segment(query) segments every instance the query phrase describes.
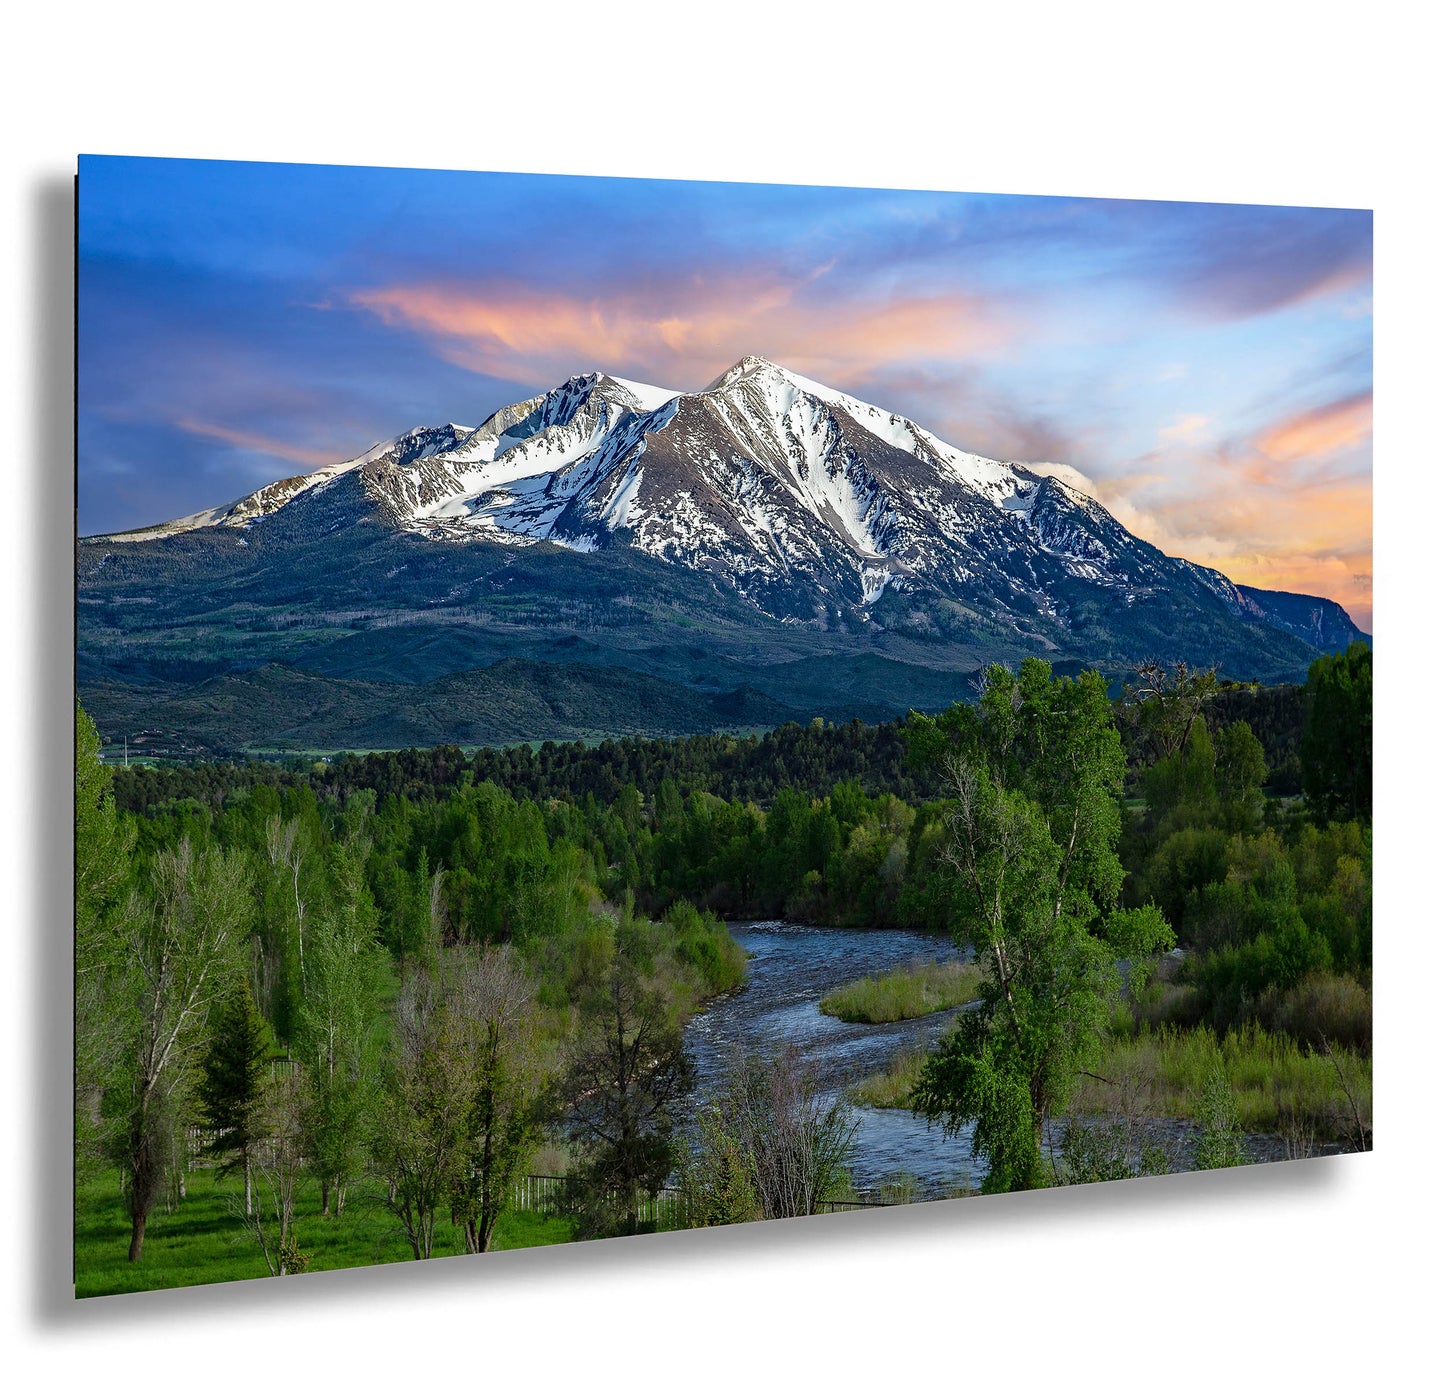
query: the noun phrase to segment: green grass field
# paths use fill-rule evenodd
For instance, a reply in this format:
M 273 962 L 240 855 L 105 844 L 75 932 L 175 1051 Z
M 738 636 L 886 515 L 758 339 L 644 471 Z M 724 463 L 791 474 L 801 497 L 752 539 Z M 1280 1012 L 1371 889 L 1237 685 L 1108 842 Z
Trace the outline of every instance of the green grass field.
M 232 1205 L 240 1201 L 240 1179 L 219 1180 L 209 1167 L 186 1175 L 187 1196 L 171 1214 L 158 1206 L 149 1218 L 142 1261 L 132 1265 L 127 1259 L 131 1223 L 113 1174 L 78 1184 L 75 1223 L 75 1290 L 76 1298 L 262 1277 L 269 1275 L 258 1245 L 246 1232 Z M 412 1260 L 411 1249 L 372 1188 L 354 1187 L 341 1217 L 321 1217 L 319 1189 L 308 1181 L 298 1202 L 295 1230 L 300 1250 L 310 1258 L 308 1271 L 320 1271 Z M 504 1214 L 496 1228 L 494 1251 L 572 1241 L 574 1226 L 570 1220 L 533 1213 Z M 437 1216 L 435 1257 L 463 1252 L 461 1231 L 452 1227 L 444 1211 Z

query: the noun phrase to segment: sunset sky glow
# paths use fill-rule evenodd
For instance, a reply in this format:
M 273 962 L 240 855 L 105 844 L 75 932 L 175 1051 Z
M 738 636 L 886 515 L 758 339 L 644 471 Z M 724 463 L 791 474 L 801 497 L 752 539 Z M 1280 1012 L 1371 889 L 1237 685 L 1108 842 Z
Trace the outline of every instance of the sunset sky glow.
M 479 423 L 497 408 L 594 368 L 677 389 L 698 390 L 746 353 L 758 354 L 915 420 L 955 445 L 996 458 L 1039 464 L 1093 492 L 1127 527 L 1170 553 L 1217 567 L 1240 583 L 1329 595 L 1372 630 L 1372 216 L 1368 211 L 87 157 L 80 164 L 79 299 L 79 527 L 86 534 L 140 526 L 228 501 L 276 478 L 341 459 L 419 424 Z

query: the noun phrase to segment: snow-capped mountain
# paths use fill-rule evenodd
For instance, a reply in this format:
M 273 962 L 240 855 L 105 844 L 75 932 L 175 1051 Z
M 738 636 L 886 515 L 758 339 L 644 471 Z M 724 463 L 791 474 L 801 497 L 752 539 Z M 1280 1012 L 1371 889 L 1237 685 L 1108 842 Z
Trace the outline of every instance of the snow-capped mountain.
M 778 620 L 827 626 L 840 620 L 887 628 L 934 624 L 917 616 L 921 600 L 945 598 L 961 614 L 1055 646 L 1061 638 L 1091 636 L 1107 614 L 1166 601 L 1284 630 L 1323 650 L 1359 634 L 1336 603 L 1241 588 L 1216 571 L 1168 557 L 1124 529 L 1099 502 L 1052 477 L 959 450 L 915 423 L 758 358 L 748 356 L 699 393 L 670 390 L 598 373 L 575 377 L 548 393 L 502 408 L 478 427 L 418 428 L 344 463 L 275 483 L 224 507 L 110 540 L 153 539 L 206 527 L 249 529 L 259 518 L 294 511 L 347 481 L 354 500 L 393 528 L 434 540 L 529 544 L 546 541 L 583 554 L 623 546 L 702 573 Z
M 418 427 L 398 437 L 377 444 L 358 457 L 305 474 L 281 479 L 230 503 L 150 527 L 106 537 L 116 541 L 140 542 L 212 526 L 243 528 L 259 518 L 275 513 L 301 494 L 333 482 L 336 478 L 356 473 L 367 466 L 379 471 L 388 465 L 400 467 L 440 451 L 450 449 L 470 434 L 471 428 L 451 424 L 438 428 Z

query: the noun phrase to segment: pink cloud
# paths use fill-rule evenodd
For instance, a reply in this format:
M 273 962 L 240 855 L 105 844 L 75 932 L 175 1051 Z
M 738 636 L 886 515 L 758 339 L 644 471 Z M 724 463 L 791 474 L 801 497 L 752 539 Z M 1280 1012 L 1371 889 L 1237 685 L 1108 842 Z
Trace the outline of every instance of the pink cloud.
M 1367 632 L 1373 625 L 1372 481 L 1367 477 L 1315 471 L 1341 450 L 1369 437 L 1370 394 L 1366 393 L 1311 412 L 1289 415 L 1268 426 L 1244 450 L 1213 447 L 1189 432 L 1174 432 L 1172 441 L 1138 459 L 1120 475 L 1092 477 L 1070 466 L 1041 462 L 1032 469 L 1059 477 L 1097 497 L 1125 527 L 1167 553 L 1218 569 L 1240 584 L 1325 596 L 1340 603 Z M 1301 470 L 1281 470 L 1282 462 Z
M 232 445 L 274 456 L 304 466 L 317 467 L 332 464 L 341 459 L 333 452 L 306 447 L 290 442 L 190 417 L 182 417 L 174 420 L 174 426 L 191 434 L 225 442 Z
M 1283 463 L 1322 458 L 1370 438 L 1373 430 L 1373 410 L 1372 391 L 1365 391 L 1342 400 L 1294 415 L 1272 425 L 1254 439 L 1254 447 L 1273 461 Z
M 667 386 L 696 390 L 748 352 L 770 357 L 800 372 L 846 385 L 895 362 L 932 357 L 959 360 L 1007 345 L 1018 329 L 998 308 L 968 293 L 906 297 L 875 305 L 822 296 L 814 287 L 827 268 L 790 280 L 760 273 L 637 284 L 586 297 L 501 283 L 476 285 L 404 284 L 352 291 L 349 302 L 393 326 L 406 327 L 430 339 L 437 354 L 463 367 L 515 382 L 552 381 L 593 368 L 662 380 Z

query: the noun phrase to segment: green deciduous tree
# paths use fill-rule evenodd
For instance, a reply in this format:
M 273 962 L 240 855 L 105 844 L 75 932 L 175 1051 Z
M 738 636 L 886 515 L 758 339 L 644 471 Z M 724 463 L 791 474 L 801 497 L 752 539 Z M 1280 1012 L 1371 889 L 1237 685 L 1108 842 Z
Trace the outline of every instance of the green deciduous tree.
M 246 1213 L 245 1226 L 260 1247 L 270 1275 L 288 1275 L 306 1270 L 309 1260 L 301 1251 L 295 1230 L 296 1203 L 305 1168 L 305 1126 L 308 1088 L 304 1077 L 291 1062 L 281 1062 L 268 1072 L 253 1121 L 255 1165 L 260 1187 L 261 1207 Z
M 395 1005 L 395 1039 L 384 1070 L 373 1132 L 373 1161 L 387 1185 L 386 1206 L 394 1214 L 417 1260 L 430 1258 L 434 1242 L 436 1212 L 445 1200 L 461 1141 L 461 1123 L 467 1107 L 466 1088 L 447 1053 L 445 992 L 439 976 L 425 965 L 417 967 L 403 982 Z
M 552 1077 L 538 1013 L 537 988 L 507 947 L 459 951 L 452 957 L 448 989 L 448 1050 L 465 1082 L 465 1108 L 449 1192 L 453 1219 L 461 1226 L 467 1252 L 487 1252 L 497 1221 L 506 1208 L 553 1113 Z
M 161 851 L 153 861 L 146 891 L 132 894 L 123 917 L 127 948 L 125 967 L 109 1006 L 117 1021 L 120 1046 L 102 1107 L 111 1127 L 111 1148 L 125 1179 L 132 1224 L 130 1260 L 141 1258 L 147 1217 L 164 1184 L 170 1153 L 168 1146 L 192 1101 L 212 1005 L 231 983 L 240 963 L 242 941 L 251 921 L 252 907 L 244 862 L 238 853 L 211 848 L 197 853 L 186 839 L 176 848 Z
M 1214 739 L 1216 784 L 1220 801 L 1228 806 L 1239 808 L 1249 815 L 1256 815 L 1262 800 L 1262 787 L 1269 773 L 1263 746 L 1247 721 L 1241 719 L 1222 728 Z
M 551 1112 L 550 1078 L 535 1007 L 536 987 L 522 972 L 510 949 L 440 948 L 430 963 L 417 965 L 401 989 L 396 1010 L 396 1041 L 385 1073 L 374 1137 L 375 1163 L 388 1183 L 388 1203 L 419 1260 L 432 1255 L 437 1209 L 449 1206 L 471 1252 L 484 1250 Z
M 1165 663 L 1150 660 L 1137 666 L 1133 679 L 1124 684 L 1123 712 L 1136 756 L 1147 763 L 1176 756 L 1182 752 L 1209 699 L 1219 688 L 1216 672 L 1212 670 L 1196 670 L 1184 661 Z
M 348 1185 L 364 1170 L 369 1129 L 368 1116 L 379 1081 L 384 1031 L 381 1003 L 386 976 L 386 955 L 376 939 L 377 920 L 359 851 L 339 846 L 329 851 L 324 909 L 313 921 L 296 1051 L 309 1077 L 305 1133 L 308 1168 L 321 1185 L 323 1213 L 343 1211 Z
M 1114 909 L 1124 873 L 1117 858 L 1124 757 L 1102 677 L 1087 671 L 1076 681 L 1052 677 L 1048 664 L 1030 659 L 1016 676 L 1001 666 L 990 668 L 977 706 L 956 705 L 935 720 L 913 715 L 909 733 L 917 758 L 940 765 L 951 796 L 941 852 L 952 895 L 951 929 L 958 944 L 973 947 L 985 974 L 979 1006 L 965 1012 L 923 1069 L 913 1100 L 915 1108 L 953 1132 L 972 1124 L 974 1150 L 988 1160 L 987 1191 L 1027 1188 L 1043 1182 L 1040 1149 L 1045 1120 L 1066 1102 L 1078 1074 L 1094 1061 L 1120 988 L 1120 961 L 1143 973 L 1146 961 L 1170 944 L 1173 935 L 1156 908 Z
M 692 1087 L 694 1070 L 683 1046 L 683 1035 L 660 992 L 644 982 L 636 967 L 621 955 L 615 957 L 603 980 L 584 1003 L 581 1022 L 567 1068 L 563 1091 L 570 1108 L 569 1133 L 582 1156 L 575 1183 L 585 1227 L 592 1231 L 637 1231 L 641 1201 L 656 1194 L 674 1167 L 674 1116 Z
M 131 855 L 135 840 L 134 826 L 117 816 L 110 772 L 101 761 L 99 736 L 87 713 L 77 704 L 76 717 L 75 826 L 75 1112 L 77 1154 L 84 1154 L 97 1144 L 98 1108 L 106 1072 L 120 1046 L 117 1035 L 120 1026 L 110 1004 L 118 978 L 124 974 L 126 944 L 121 916 L 132 875 Z

